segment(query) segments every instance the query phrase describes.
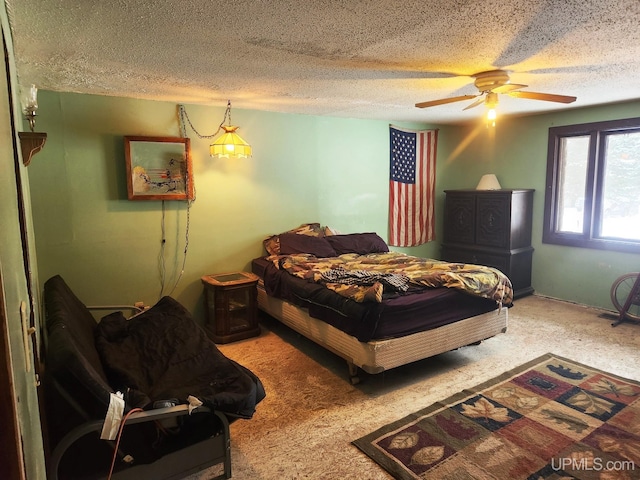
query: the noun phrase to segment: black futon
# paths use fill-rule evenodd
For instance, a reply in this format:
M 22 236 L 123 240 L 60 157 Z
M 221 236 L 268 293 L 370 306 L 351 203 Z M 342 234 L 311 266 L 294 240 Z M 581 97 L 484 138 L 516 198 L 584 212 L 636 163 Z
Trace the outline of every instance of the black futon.
M 239 418 L 250 419 L 265 394 L 262 383 L 252 372 L 222 354 L 184 307 L 171 297 L 164 297 L 153 307 L 128 320 L 120 311 L 107 316 L 97 323 L 90 311 L 76 296 L 60 276 L 54 276 L 44 284 L 46 347 L 44 382 L 46 434 L 49 440 L 48 479 L 90 479 L 107 477 L 114 454 L 115 442 L 99 439 L 112 393 L 123 392 L 126 413 L 135 408 L 144 409 L 127 417 L 117 452 L 113 479 L 177 479 L 216 464 L 222 464 L 222 472 L 217 478 L 231 478 L 229 422 Z M 203 405 L 189 413 L 188 396 L 197 398 Z

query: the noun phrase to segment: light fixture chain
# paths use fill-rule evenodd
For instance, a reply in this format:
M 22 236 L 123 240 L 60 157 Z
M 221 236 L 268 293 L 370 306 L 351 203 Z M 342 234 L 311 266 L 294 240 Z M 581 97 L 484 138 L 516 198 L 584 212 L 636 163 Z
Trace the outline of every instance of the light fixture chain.
M 185 120 L 200 139 L 207 139 L 214 138 L 222 129 L 225 122 L 228 118 L 228 124 L 231 125 L 231 103 L 229 99 L 227 106 L 223 119 L 215 133 L 211 135 L 203 135 L 198 132 L 193 125 L 183 105 L 179 105 L 179 109 L 181 125 L 181 129 L 184 137 L 186 137 Z
M 187 123 L 200 139 L 209 139 L 215 137 L 222 129 L 225 133 L 210 145 L 210 155 L 213 157 L 251 157 L 251 146 L 248 144 L 235 132 L 238 127 L 231 125 L 231 101 L 229 100 L 226 108 L 223 119 L 219 126 L 217 131 L 212 135 L 203 135 L 196 130 L 191 121 L 183 105 L 178 104 L 178 117 L 180 131 L 183 137 L 187 137 L 186 128 Z M 223 125 L 228 120 L 228 126 Z
M 179 105 L 179 110 L 182 129 L 186 138 L 186 132 L 184 132 L 185 118 L 186 121 L 199 138 L 204 139 L 210 139 L 215 137 L 220 131 L 221 127 L 214 133 L 210 135 L 203 135 L 198 132 L 195 128 L 190 120 L 186 111 L 183 105 Z

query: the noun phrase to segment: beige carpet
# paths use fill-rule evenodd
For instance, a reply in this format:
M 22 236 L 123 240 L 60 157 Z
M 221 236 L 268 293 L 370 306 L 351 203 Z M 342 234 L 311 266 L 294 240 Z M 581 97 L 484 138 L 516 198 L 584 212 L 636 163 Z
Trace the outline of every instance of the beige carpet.
M 611 320 L 600 317 L 603 311 L 535 296 L 519 299 L 510 311 L 508 331 L 477 346 L 467 347 L 376 375 L 361 374 L 362 384 L 351 386 L 344 361 L 271 319 L 262 321 L 262 336 L 219 347 L 224 354 L 251 369 L 263 382 L 268 396 L 259 404 L 254 419 L 238 421 L 231 425 L 232 471 L 234 479 L 390 479 L 388 474 L 350 443 L 356 439 L 386 424 L 546 353 L 551 352 L 630 379 L 640 380 L 640 326 L 626 323 L 612 329 Z M 190 476 L 188 480 L 203 480 L 211 477 L 214 469 Z

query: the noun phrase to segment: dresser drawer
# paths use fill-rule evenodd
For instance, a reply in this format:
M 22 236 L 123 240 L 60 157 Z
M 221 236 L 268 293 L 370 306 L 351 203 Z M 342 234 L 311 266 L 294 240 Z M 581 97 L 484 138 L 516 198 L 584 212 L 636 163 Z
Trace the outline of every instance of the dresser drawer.
M 510 255 L 499 255 L 465 249 L 459 249 L 455 248 L 443 247 L 442 253 L 444 261 L 459 263 L 465 263 L 488 266 L 498 269 L 507 275 L 509 274 Z
M 495 268 L 502 272 L 511 280 L 514 291 L 514 299 L 534 292 L 531 286 L 532 262 L 533 247 L 529 247 L 501 255 L 483 251 L 463 248 L 443 246 L 442 253 L 443 260 L 456 263 L 466 263 L 479 265 L 483 265 Z

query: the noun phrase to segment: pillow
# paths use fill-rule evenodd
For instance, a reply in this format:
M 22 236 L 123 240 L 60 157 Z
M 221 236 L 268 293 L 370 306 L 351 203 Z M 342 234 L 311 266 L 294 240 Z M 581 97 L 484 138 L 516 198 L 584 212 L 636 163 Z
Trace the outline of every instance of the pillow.
M 327 236 L 326 239 L 338 255 L 349 253 L 356 253 L 362 255 L 370 253 L 382 253 L 390 251 L 388 246 L 382 238 L 375 233 L 357 233 L 353 234 L 347 234 Z
M 334 257 L 338 255 L 326 238 L 288 232 L 279 235 L 280 251 L 281 255 L 300 253 L 308 253 L 320 258 L 323 257 Z
M 320 237 L 325 235 L 319 223 L 306 223 L 308 224 L 303 224 L 296 228 L 282 233 L 292 233 L 309 236 Z M 269 255 L 276 255 L 280 254 L 280 243 L 279 236 L 282 234 L 276 234 L 267 238 L 262 242 Z
M 324 226 L 323 229 L 324 236 L 338 235 L 343 233 L 333 228 L 328 226 Z

